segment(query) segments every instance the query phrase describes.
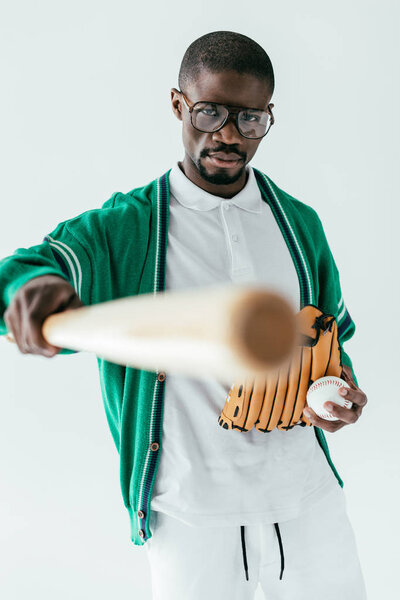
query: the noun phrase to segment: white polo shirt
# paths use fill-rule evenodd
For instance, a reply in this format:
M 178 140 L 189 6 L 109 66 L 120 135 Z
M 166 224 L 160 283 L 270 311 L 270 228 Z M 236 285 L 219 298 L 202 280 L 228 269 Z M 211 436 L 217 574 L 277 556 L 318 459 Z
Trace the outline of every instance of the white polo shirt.
M 297 426 L 287 431 L 275 429 L 266 434 L 254 428 L 247 432 L 223 429 L 217 422 L 230 387 L 210 378 L 201 379 L 167 373 L 165 384 L 162 448 L 150 509 L 162 511 L 193 526 L 238 525 L 279 522 L 297 517 L 304 508 L 318 501 L 338 483 L 318 442 L 312 427 Z M 166 267 L 166 289 L 174 290 L 206 286 L 224 282 L 262 284 L 284 295 L 296 311 L 300 310 L 300 289 L 297 274 L 289 250 L 268 204 L 263 200 L 252 168 L 247 166 L 248 179 L 242 190 L 232 198 L 226 199 L 211 194 L 190 182 L 176 162 L 170 173 L 170 199 Z

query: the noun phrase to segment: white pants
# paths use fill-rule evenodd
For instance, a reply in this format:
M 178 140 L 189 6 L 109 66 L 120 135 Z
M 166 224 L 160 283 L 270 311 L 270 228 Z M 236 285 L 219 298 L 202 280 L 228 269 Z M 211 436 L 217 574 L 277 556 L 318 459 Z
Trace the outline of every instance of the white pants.
M 367 598 L 354 535 L 346 510 L 346 502 L 343 490 L 338 484 L 320 504 L 309 509 L 299 517 L 279 524 L 277 529 L 273 524 L 261 524 L 242 527 L 192 527 L 161 512 L 152 511 L 150 525 L 153 536 L 145 543 L 151 571 L 153 600 L 253 600 L 259 582 L 267 600 L 363 600 Z M 245 573 L 246 561 L 248 569 L 248 580 Z M 242 537 L 244 532 L 244 549 Z

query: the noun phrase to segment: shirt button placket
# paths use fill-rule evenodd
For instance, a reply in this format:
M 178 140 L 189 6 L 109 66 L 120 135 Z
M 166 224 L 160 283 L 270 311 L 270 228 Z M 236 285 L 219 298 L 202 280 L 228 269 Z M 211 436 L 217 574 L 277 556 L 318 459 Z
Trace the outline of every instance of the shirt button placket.
M 152 442 L 150 445 L 150 450 L 153 452 L 158 451 L 160 446 L 158 442 Z M 157 379 L 160 383 L 164 381 L 166 376 L 165 372 L 159 372 L 157 375 Z M 139 519 L 141 519 L 145 518 L 145 512 L 141 510 L 138 510 L 137 515 Z M 141 529 L 139 529 L 138 534 L 141 538 L 144 538 L 145 534 L 145 532 Z
M 243 266 L 243 258 L 241 254 L 242 250 L 238 244 L 239 237 L 237 233 L 233 233 L 230 237 L 231 241 L 232 261 L 232 273 L 235 273 L 239 268 Z M 232 229 L 238 231 L 240 224 L 240 216 L 238 211 L 233 211 L 231 215 Z M 232 241 L 234 243 L 232 246 Z

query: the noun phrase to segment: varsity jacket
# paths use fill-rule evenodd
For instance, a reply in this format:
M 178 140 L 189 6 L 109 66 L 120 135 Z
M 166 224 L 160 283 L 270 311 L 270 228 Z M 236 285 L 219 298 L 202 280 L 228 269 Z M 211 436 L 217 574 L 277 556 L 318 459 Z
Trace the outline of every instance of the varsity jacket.
M 133 295 L 162 292 L 165 288 L 166 257 L 168 233 L 169 199 L 169 171 L 144 186 L 136 188 L 127 193 L 115 192 L 100 208 L 86 211 L 76 217 L 62 222 L 37 245 L 27 248 L 19 248 L 11 255 L 0 261 L 0 335 L 8 333 L 3 316 L 16 291 L 32 278 L 48 274 L 58 275 L 69 281 L 85 306 Z M 153 536 L 149 526 L 151 497 L 162 448 L 162 429 L 165 373 L 148 371 L 118 365 L 97 357 L 102 397 L 109 427 L 120 458 L 120 483 L 124 504 L 129 513 L 131 528 L 131 542 L 141 547 Z M 357 385 L 351 359 L 343 349 L 343 343 L 354 335 L 355 325 L 343 301 L 338 270 L 328 244 L 321 221 L 313 208 L 291 196 L 276 185 L 267 175 L 254 168 L 255 175 L 264 201 L 269 204 L 293 259 L 300 285 L 301 308 L 307 304 L 317 305 L 323 311 L 336 317 L 343 364 L 350 366 Z M 343 487 L 343 482 L 331 459 L 327 442 L 322 428 L 314 427 L 316 437 L 339 484 Z M 72 350 L 62 349 L 60 354 L 71 354 Z

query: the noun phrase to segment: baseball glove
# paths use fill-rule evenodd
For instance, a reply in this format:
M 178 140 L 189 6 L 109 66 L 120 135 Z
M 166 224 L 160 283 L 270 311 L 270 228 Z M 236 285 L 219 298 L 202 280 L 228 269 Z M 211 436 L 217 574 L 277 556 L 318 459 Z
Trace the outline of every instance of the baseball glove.
M 233 384 L 228 393 L 224 407 L 218 419 L 219 425 L 226 429 L 236 429 L 240 431 L 249 431 L 253 427 L 262 432 L 268 432 L 276 428 L 284 430 L 292 429 L 295 425 L 311 426 L 311 423 L 303 413 L 303 409 L 307 405 L 306 396 L 309 387 L 316 379 L 329 375 L 340 377 L 342 370 L 341 348 L 338 342 L 337 323 L 333 315 L 324 313 L 317 306 L 310 304 L 305 306 L 296 315 L 300 335 L 299 340 L 292 357 L 284 366 L 265 375 L 248 378 L 244 381 Z

